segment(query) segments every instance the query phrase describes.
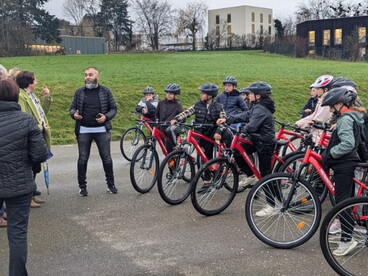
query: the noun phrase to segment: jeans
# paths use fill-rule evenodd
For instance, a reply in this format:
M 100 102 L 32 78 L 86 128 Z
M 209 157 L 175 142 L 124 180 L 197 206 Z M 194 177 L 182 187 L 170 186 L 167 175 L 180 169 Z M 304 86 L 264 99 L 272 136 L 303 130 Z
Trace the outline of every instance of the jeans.
M 24 276 L 28 275 L 26 268 L 27 256 L 27 233 L 28 223 L 32 193 L 13 198 L 0 198 L 0 206 L 2 206 L 5 201 L 7 208 L 7 230 L 9 246 L 9 276 Z
M 92 141 L 95 141 L 102 161 L 105 174 L 106 180 L 108 186 L 114 186 L 113 164 L 110 151 L 111 137 L 111 132 L 97 133 L 87 133 L 79 134 L 78 139 L 77 137 L 79 151 L 78 166 L 77 164 L 78 174 L 78 182 L 80 188 L 86 188 L 86 181 L 87 165 L 90 154 L 91 145 Z

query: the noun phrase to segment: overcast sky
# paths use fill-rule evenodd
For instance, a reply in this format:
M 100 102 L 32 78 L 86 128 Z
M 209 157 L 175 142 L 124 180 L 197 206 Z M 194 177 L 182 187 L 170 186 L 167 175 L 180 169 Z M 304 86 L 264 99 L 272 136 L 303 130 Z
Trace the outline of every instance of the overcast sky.
M 236 6 L 246 5 L 262 7 L 269 8 L 273 9 L 274 16 L 272 17 L 282 19 L 290 16 L 294 16 L 297 4 L 301 1 L 295 0 L 296 1 L 290 0 L 204 0 L 204 1 L 210 9 L 215 9 Z M 69 20 L 63 16 L 62 6 L 65 0 L 49 0 L 49 2 L 44 6 L 51 14 L 55 15 L 59 18 L 63 18 Z M 198 1 L 200 0 L 167 0 L 176 8 L 184 8 L 188 2 Z

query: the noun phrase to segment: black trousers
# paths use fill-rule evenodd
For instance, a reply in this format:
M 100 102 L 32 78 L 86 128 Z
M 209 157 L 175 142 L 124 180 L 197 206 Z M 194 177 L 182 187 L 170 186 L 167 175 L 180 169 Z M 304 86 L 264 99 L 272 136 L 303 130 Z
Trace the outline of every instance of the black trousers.
M 24 276 L 28 275 L 26 268 L 27 256 L 27 233 L 31 199 L 33 192 L 28 194 L 13 198 L 0 198 L 0 206 L 2 206 L 4 201 L 6 203 L 7 211 L 7 231 L 9 247 L 9 276 Z
M 33 163 L 32 166 L 32 168 L 34 180 L 36 179 L 36 175 L 41 172 L 41 163 Z M 37 185 L 36 188 L 37 190 Z M 35 195 L 34 193 L 33 195 Z M 35 182 L 36 184 L 36 181 Z
M 78 182 L 80 188 L 85 188 L 87 183 L 86 181 L 87 167 L 92 141 L 95 141 L 101 158 L 105 174 L 106 180 L 108 186 L 114 186 L 113 162 L 112 161 L 110 148 L 111 140 L 111 132 L 97 133 L 87 133 L 79 134 L 78 139 L 77 137 L 79 151 L 78 166 L 77 164 L 78 174 Z

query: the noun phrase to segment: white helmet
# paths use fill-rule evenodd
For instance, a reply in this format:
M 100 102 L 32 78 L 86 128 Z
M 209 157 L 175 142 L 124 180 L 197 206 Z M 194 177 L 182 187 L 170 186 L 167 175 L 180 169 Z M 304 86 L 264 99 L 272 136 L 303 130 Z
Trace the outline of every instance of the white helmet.
M 310 87 L 318 88 L 322 88 L 327 87 L 330 85 L 333 80 L 333 76 L 329 75 L 323 75 L 319 77 L 318 77 L 315 81 Z

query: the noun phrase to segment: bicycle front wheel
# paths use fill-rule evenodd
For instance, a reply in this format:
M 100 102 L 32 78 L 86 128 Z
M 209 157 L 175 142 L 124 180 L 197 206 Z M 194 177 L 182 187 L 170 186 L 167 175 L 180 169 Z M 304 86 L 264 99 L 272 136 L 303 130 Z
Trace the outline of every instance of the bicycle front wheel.
M 172 205 L 176 205 L 181 203 L 186 200 L 190 193 L 191 188 L 190 181 L 194 178 L 195 172 L 195 167 L 194 162 L 192 158 L 189 154 L 182 150 L 178 150 L 172 152 L 166 156 L 161 165 L 159 171 L 157 184 L 160 195 L 163 200 L 167 203 Z
M 330 210 L 323 221 L 320 230 L 320 244 L 324 257 L 332 268 L 340 275 L 353 275 L 360 276 L 367 275 L 367 269 L 366 264 L 368 252 L 368 197 L 355 197 L 343 201 Z M 338 247 L 342 233 L 348 234 L 352 239 L 352 244 L 350 250 L 347 251 L 345 255 L 338 254 L 334 252 Z M 336 229 L 336 222 L 340 227 L 340 232 L 334 234 L 330 234 L 330 228 L 334 223 Z
M 159 158 L 157 153 L 154 147 L 149 144 L 145 144 L 138 148 L 134 154 L 130 166 L 130 179 L 132 184 L 136 191 L 140 193 L 146 193 L 150 191 L 153 187 L 156 181 L 158 172 L 159 164 Z
M 317 230 L 321 217 L 321 209 L 319 200 L 314 191 L 306 181 L 300 179 L 293 185 L 293 180 L 292 176 L 286 173 L 276 173 L 267 176 L 260 180 L 250 191 L 247 197 L 245 209 L 246 219 L 249 226 L 258 239 L 267 244 L 273 247 L 286 249 L 298 246 L 309 240 Z M 284 206 L 289 196 L 291 200 L 288 206 Z
M 194 207 L 198 212 L 204 215 L 209 216 L 218 214 L 225 210 L 232 202 L 237 192 L 238 186 L 238 174 L 235 166 L 225 158 L 217 158 L 206 162 L 198 172 L 197 172 L 193 181 L 191 193 L 191 200 Z
M 120 149 L 123 156 L 127 161 L 131 161 L 133 156 L 133 155 L 137 149 L 145 143 L 146 139 L 146 137 L 142 130 L 136 127 L 132 127 L 134 128 L 130 128 L 124 132 L 120 140 Z

